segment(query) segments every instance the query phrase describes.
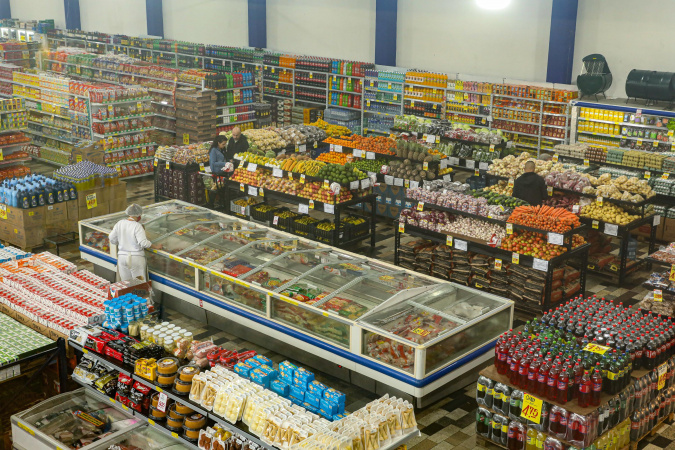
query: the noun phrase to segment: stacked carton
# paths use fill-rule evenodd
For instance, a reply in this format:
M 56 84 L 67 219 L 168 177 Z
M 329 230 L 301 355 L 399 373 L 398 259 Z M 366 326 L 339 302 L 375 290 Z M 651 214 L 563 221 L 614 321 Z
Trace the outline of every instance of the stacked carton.
M 126 189 L 126 183 L 121 181 L 116 185 L 110 186 L 106 186 L 78 192 L 76 221 L 78 221 L 101 216 L 124 210 L 127 206 Z
M 184 144 L 212 140 L 216 133 L 216 93 L 211 90 L 200 90 L 192 88 L 181 88 L 176 90 L 176 144 Z

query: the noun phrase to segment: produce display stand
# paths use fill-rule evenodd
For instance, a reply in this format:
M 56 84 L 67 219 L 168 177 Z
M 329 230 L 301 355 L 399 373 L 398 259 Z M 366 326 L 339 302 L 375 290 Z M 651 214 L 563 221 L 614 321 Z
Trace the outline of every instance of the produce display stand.
M 488 360 L 498 334 L 509 329 L 512 322 L 513 302 L 493 295 L 450 283 L 268 227 L 175 200 L 144 207 L 143 222 L 150 239 L 163 245 L 173 242 L 166 250 L 148 250 L 148 268 L 154 289 L 162 294 L 164 304 L 192 317 L 204 319 L 249 341 L 270 349 L 372 391 L 393 393 L 415 401 L 419 407 L 457 388 L 470 379 L 473 370 Z M 427 342 L 411 346 L 410 341 L 368 322 L 368 317 L 391 316 L 390 309 L 416 299 L 435 298 L 456 315 L 458 309 L 449 307 L 457 302 L 481 302 L 480 315 L 470 319 L 452 319 L 457 325 Z M 113 278 L 117 259 L 116 246 L 106 244 L 107 237 L 123 212 L 79 222 L 81 257 L 93 263 L 95 272 L 107 278 Z M 282 286 L 267 288 L 257 283 L 255 273 L 268 272 L 294 283 L 307 281 L 333 292 L 312 306 L 280 294 Z M 372 357 L 364 341 L 374 333 L 410 349 L 415 364 L 408 369 Z M 227 254 L 217 261 L 246 258 L 251 265 L 260 264 L 254 270 L 235 277 L 221 272 L 210 262 L 203 264 L 184 253 L 189 249 L 219 250 Z M 321 306 L 335 296 L 364 304 L 365 314 L 348 317 Z M 293 246 L 262 265 L 258 256 L 261 246 Z M 349 261 L 367 272 L 345 272 L 340 276 L 324 267 L 334 267 L 333 259 Z M 372 284 L 370 279 L 383 272 L 391 275 L 399 287 L 393 287 L 383 278 L 384 285 Z M 306 254 L 311 257 L 304 259 L 310 266 L 299 271 L 295 255 Z M 224 230 L 214 235 L 202 234 L 203 227 L 218 227 Z M 327 262 L 311 269 L 313 260 Z M 471 330 L 471 339 L 465 340 L 466 330 Z M 227 236 L 237 237 L 244 242 L 230 240 Z M 438 304 L 430 303 L 429 308 L 436 308 Z
M 100 355 L 83 348 L 70 340 L 69 345 L 90 358 L 101 360 L 112 368 L 132 377 L 136 381 L 150 387 L 155 391 L 163 393 L 170 399 L 185 405 L 196 412 L 205 416 L 209 420 L 220 425 L 234 434 L 238 434 L 266 450 L 273 450 L 277 448 L 266 443 L 250 432 L 248 426 L 241 421 L 232 424 L 214 412 L 205 410 L 201 405 L 190 400 L 188 396 L 178 396 L 170 390 L 163 389 L 146 379 L 134 374 L 134 368 L 114 359 Z M 199 445 L 193 444 L 138 411 L 130 409 L 121 403 L 103 394 L 90 385 L 75 381 L 101 401 L 119 410 L 140 418 L 143 424 L 147 424 L 161 433 L 174 439 L 179 443 L 187 448 L 197 450 Z M 393 450 L 420 434 L 419 430 L 415 430 L 397 438 L 383 449 Z
M 226 204 L 226 213 L 249 219 L 250 213 L 232 210 L 231 201 L 237 198 L 233 192 L 242 192 L 246 195 L 258 197 L 261 201 L 274 200 L 298 206 L 298 212 L 306 214 L 313 210 L 323 212 L 334 216 L 332 221 L 335 225 L 335 230 L 331 234 L 330 244 L 336 247 L 345 247 L 370 238 L 370 248 L 374 248 L 376 240 L 376 223 L 375 212 L 376 194 L 363 195 L 344 202 L 334 203 L 327 203 L 281 192 L 264 189 L 261 196 L 260 188 L 228 179 L 224 181 L 226 192 L 225 200 Z M 341 215 L 354 208 L 360 208 L 360 216 L 367 219 L 369 233 L 357 237 L 343 236 L 341 232 Z M 271 218 L 265 225 L 276 227 Z M 370 212 L 366 212 L 366 204 L 370 204 L 371 208 Z M 308 238 L 317 239 L 311 231 Z M 301 175 L 290 172 L 291 176 L 299 177 Z
M 488 245 L 485 241 L 454 233 L 442 233 L 407 224 L 403 225 L 397 221 L 395 225 L 395 253 L 394 265 L 400 265 L 400 257 L 401 239 L 404 234 L 429 240 L 436 243 L 448 245 L 458 250 L 468 251 L 500 259 L 505 262 L 514 262 L 514 253 Z M 546 273 L 545 288 L 546 294 L 539 308 L 535 308 L 516 302 L 515 305 L 516 309 L 531 313 L 539 314 L 552 306 L 551 298 L 554 269 L 571 262 L 580 271 L 580 290 L 572 294 L 569 298 L 580 295 L 584 295 L 586 283 L 586 269 L 590 244 L 586 243 L 564 253 L 548 261 L 541 260 L 530 256 L 518 255 L 518 264 L 542 271 Z M 562 297 L 561 302 L 569 299 Z M 436 207 L 432 204 L 431 209 Z

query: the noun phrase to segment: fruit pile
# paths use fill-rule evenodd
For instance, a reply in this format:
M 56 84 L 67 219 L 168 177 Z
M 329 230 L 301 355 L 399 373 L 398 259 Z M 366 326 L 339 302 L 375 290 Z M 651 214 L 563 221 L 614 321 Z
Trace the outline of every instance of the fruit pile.
M 370 152 L 388 155 L 395 155 L 396 141 L 389 138 L 380 136 L 376 137 L 365 137 L 358 135 L 353 135 L 351 136 L 340 136 L 340 138 L 331 137 L 325 140 L 324 143 L 338 145 L 351 148 L 359 149 L 365 152 Z
M 641 216 L 630 214 L 620 207 L 614 204 L 603 202 L 602 207 L 597 201 L 593 201 L 590 205 L 582 206 L 580 213 L 581 217 L 602 221 L 613 224 L 622 225 L 626 225 L 635 220 L 639 219 Z
M 506 208 L 515 208 L 519 206 L 524 206 L 528 204 L 525 201 L 508 195 L 504 195 L 485 189 L 483 190 L 475 190 L 470 192 L 471 195 L 476 198 L 485 198 L 490 205 L 500 205 Z
M 514 224 L 527 226 L 562 234 L 580 226 L 580 221 L 576 214 L 561 208 L 554 208 L 543 205 L 538 206 L 517 206 L 514 210 L 507 221 Z
M 335 136 L 350 135 L 352 131 L 345 127 L 336 125 L 332 125 L 328 123 L 321 119 L 320 119 L 315 122 L 308 125 L 313 126 L 320 128 L 325 131 L 328 136 Z
M 346 184 L 355 181 L 367 178 L 367 174 L 348 163 L 344 165 L 336 165 L 332 164 L 326 165 L 320 168 L 316 176 L 331 181 L 343 184 Z
M 316 161 L 309 158 L 309 156 L 297 156 L 294 154 L 290 156 L 286 155 L 279 155 L 276 160 L 280 162 L 279 168 L 286 171 L 304 174 L 311 176 L 315 176 L 324 168 L 326 164 L 320 161 Z
M 234 204 L 241 207 L 245 207 L 256 204 L 257 200 L 253 197 L 242 197 L 244 198 L 239 198 L 233 201 Z
M 526 255 L 545 260 L 549 260 L 562 254 L 567 251 L 565 247 L 547 243 L 546 237 L 542 234 L 528 231 L 517 231 L 512 234 L 505 237 L 501 242 L 500 248 L 509 251 L 523 255 Z
M 388 165 L 387 161 L 383 159 L 370 160 L 362 159 L 352 162 L 352 166 L 362 171 L 366 172 L 370 172 L 379 173 L 383 165 Z
M 353 156 L 350 154 L 334 152 L 327 152 L 320 154 L 317 158 L 317 160 L 333 164 L 342 165 L 346 164 L 347 162 L 352 160 Z

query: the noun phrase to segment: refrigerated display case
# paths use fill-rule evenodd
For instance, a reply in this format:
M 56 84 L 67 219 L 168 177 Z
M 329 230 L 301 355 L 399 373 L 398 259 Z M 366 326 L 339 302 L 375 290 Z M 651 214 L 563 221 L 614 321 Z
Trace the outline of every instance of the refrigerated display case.
M 79 448 L 89 449 L 95 445 L 121 435 L 141 425 L 141 420 L 130 413 L 116 409 L 109 403 L 104 402 L 90 390 L 82 388 L 80 389 L 53 397 L 25 411 L 11 417 L 13 444 L 15 448 L 26 450 L 52 450 L 56 448 L 73 448 L 80 439 L 91 444 Z
M 154 247 L 148 251 L 148 270 L 155 289 L 214 315 L 220 316 L 264 335 L 266 339 L 282 342 L 292 358 L 294 349 L 308 352 L 326 362 L 360 374 L 415 398 L 420 399 L 489 359 L 496 337 L 511 327 L 514 304 L 509 300 L 406 270 L 399 267 L 246 221 L 174 200 L 149 206 L 143 218 Z M 114 267 L 116 248 L 97 245 L 124 215 L 120 213 L 80 222 L 82 256 L 96 265 Z M 382 322 L 385 318 L 411 310 L 409 326 L 414 324 L 424 336 L 404 334 L 397 328 L 397 322 Z M 94 241 L 87 236 L 95 231 L 100 238 Z M 424 327 L 436 327 L 427 334 Z
M 186 450 L 191 447 L 176 442 L 176 439 L 158 431 L 149 425 L 146 425 L 141 427 L 133 429 L 113 438 L 109 438 L 97 445 L 91 446 L 91 450 L 108 450 L 111 448 L 136 448 L 146 450 Z

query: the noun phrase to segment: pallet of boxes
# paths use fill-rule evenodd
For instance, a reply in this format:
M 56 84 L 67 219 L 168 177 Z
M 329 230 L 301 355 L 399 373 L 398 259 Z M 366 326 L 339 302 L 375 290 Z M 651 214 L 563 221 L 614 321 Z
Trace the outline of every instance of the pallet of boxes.
M 216 133 L 217 120 L 216 101 L 216 93 L 212 90 L 202 90 L 184 87 L 176 90 L 175 98 L 176 106 L 176 144 L 187 144 L 212 140 Z
M 75 229 L 70 231 L 77 231 L 77 221 L 93 218 L 125 210 L 127 206 L 126 182 L 122 181 L 118 181 L 115 185 L 100 187 L 88 190 L 78 191 L 76 215 L 76 220 L 74 226 Z

